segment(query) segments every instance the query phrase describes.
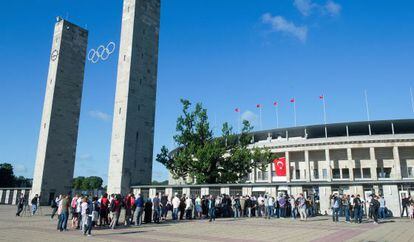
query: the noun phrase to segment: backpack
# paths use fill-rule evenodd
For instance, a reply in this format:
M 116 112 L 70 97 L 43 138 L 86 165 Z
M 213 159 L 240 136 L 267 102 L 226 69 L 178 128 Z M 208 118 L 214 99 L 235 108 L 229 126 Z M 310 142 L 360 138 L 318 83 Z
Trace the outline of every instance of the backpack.
M 114 212 L 115 210 L 115 200 L 112 200 L 111 204 L 110 205 L 110 209 L 109 207 L 110 212 Z

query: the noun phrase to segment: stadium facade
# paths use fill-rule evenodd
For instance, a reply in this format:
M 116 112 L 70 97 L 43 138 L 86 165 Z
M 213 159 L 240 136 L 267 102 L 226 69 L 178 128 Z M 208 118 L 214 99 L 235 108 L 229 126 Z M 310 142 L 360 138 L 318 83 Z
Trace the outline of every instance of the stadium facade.
M 276 129 L 253 132 L 253 141 L 250 147 L 267 147 L 279 157 L 282 157 L 282 163 L 275 162 L 268 165 L 267 170 L 263 171 L 256 169 L 244 180 L 236 184 L 225 184 L 203 185 L 189 184 L 180 180 L 170 179 L 168 186 L 133 186 L 134 192 L 143 194 L 151 197 L 157 192 L 166 193 L 170 195 L 175 193 L 208 195 L 229 194 L 257 195 L 267 193 L 275 196 L 280 193 L 285 193 L 295 195 L 301 193 L 312 196 L 318 194 L 321 213 L 329 212 L 329 196 L 334 193 L 345 194 L 359 194 L 366 199 L 372 193 L 384 195 L 388 208 L 395 216 L 400 214 L 401 208 L 401 196 L 410 194 L 414 189 L 414 118 L 405 120 L 393 120 L 328 124 Z

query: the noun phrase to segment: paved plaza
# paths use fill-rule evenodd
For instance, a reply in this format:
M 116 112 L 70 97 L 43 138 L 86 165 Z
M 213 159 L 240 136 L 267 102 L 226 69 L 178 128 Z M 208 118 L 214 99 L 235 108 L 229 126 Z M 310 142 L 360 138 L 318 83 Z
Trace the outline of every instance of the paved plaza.
M 276 219 L 266 220 L 262 218 L 244 219 L 219 219 L 210 224 L 207 220 L 185 221 L 176 223 L 168 222 L 161 224 L 153 224 L 127 228 L 122 227 L 114 230 L 106 229 L 92 231 L 93 237 L 84 237 L 80 231 L 70 230 L 66 232 L 57 232 L 56 227 L 56 219 L 52 221 L 49 217 L 50 212 L 49 208 L 42 208 L 43 215 L 38 215 L 31 217 L 15 217 L 15 206 L 0 205 L 0 241 L 336 241 L 414 241 L 414 223 L 406 219 L 393 219 L 378 225 L 367 223 L 360 225 L 341 223 L 335 224 L 331 222 L 330 217 L 318 217 L 310 219 L 306 222 L 294 221 L 290 219 Z

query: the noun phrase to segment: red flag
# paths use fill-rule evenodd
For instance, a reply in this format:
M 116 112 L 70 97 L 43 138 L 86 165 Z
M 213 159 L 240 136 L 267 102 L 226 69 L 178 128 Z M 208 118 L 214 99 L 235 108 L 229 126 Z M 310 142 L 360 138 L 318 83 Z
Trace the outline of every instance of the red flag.
M 293 98 L 289 101 L 292 103 L 296 102 L 295 101 L 295 98 Z
M 276 176 L 286 176 L 286 159 L 285 157 L 281 157 L 281 158 L 276 159 L 273 161 L 275 170 Z
M 319 97 L 320 99 L 324 99 L 324 95 L 320 95 Z
M 278 102 L 276 100 L 273 104 L 274 106 L 278 106 Z
M 256 106 L 257 108 L 261 108 L 261 104 L 257 104 Z
M 239 112 L 240 111 L 238 107 L 237 109 L 236 107 L 235 112 Z

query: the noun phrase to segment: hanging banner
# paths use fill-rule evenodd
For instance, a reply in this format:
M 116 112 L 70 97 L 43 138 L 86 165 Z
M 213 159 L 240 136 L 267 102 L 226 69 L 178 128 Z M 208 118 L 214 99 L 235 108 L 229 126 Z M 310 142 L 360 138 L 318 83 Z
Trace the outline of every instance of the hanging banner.
M 275 170 L 276 176 L 286 176 L 286 159 L 285 157 L 281 157 L 281 158 L 276 159 L 273 161 Z

